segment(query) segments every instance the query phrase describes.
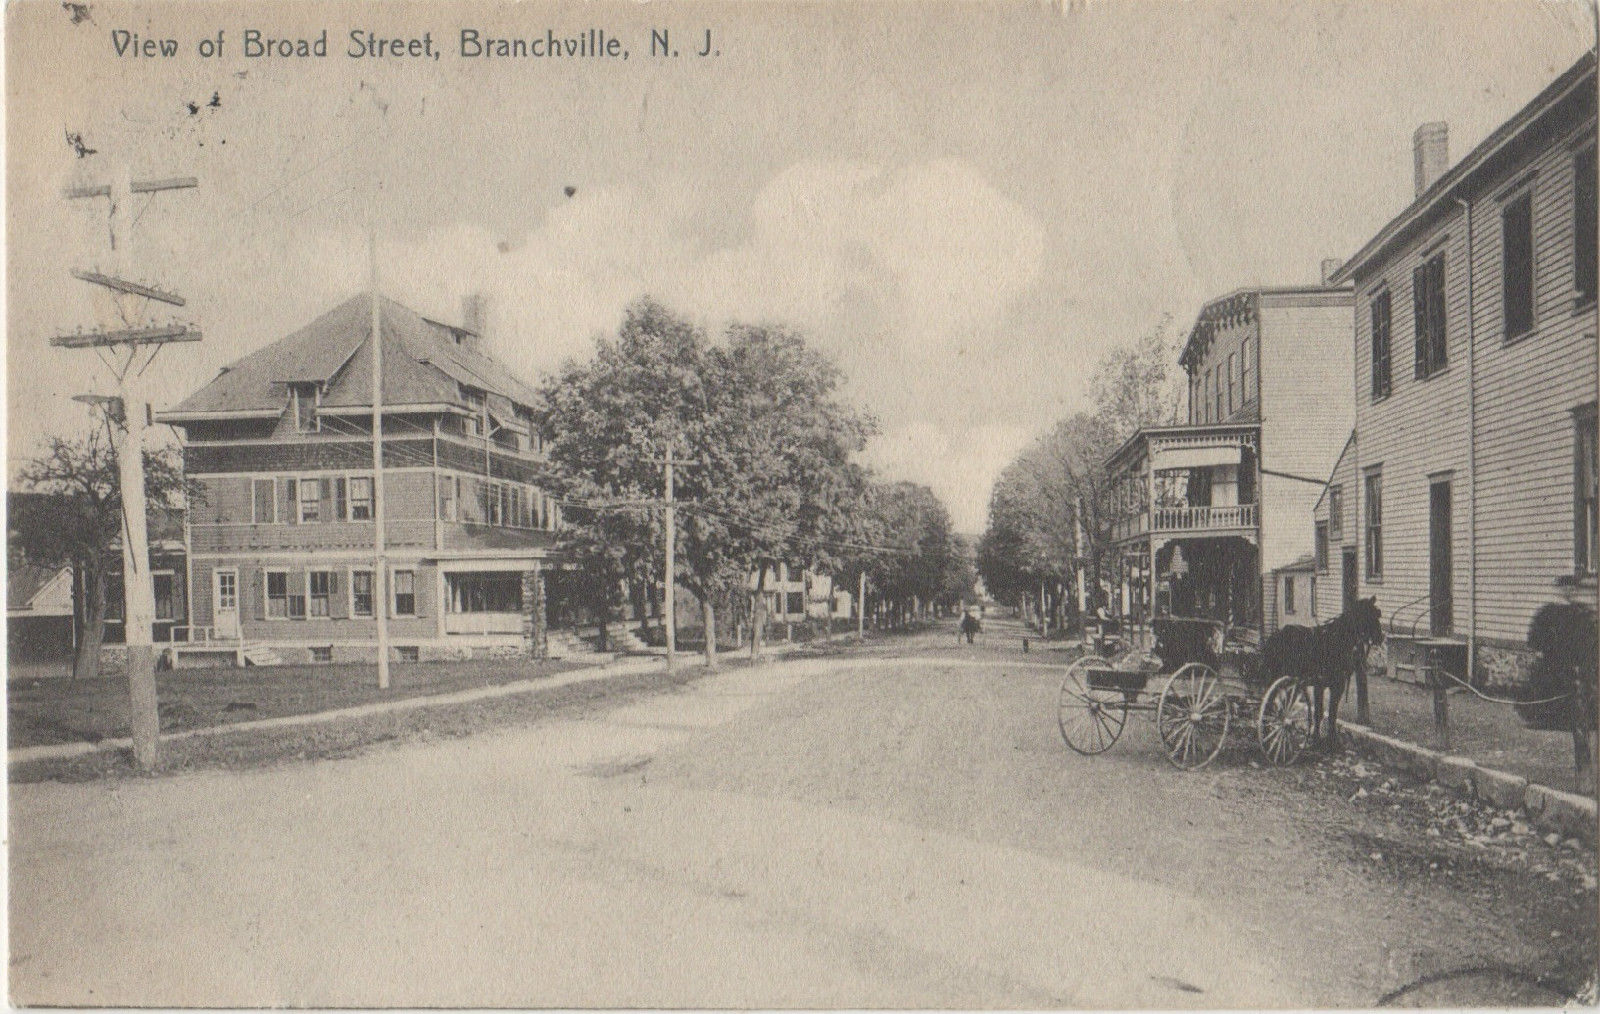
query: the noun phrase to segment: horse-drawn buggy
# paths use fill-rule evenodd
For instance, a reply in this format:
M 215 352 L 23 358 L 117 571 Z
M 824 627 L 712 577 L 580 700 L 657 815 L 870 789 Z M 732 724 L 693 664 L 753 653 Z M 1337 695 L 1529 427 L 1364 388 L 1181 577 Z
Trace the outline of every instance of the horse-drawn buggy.
M 1120 738 L 1130 712 L 1153 712 L 1162 748 L 1173 765 L 1186 770 L 1205 766 L 1221 752 L 1232 729 L 1253 724 L 1258 747 L 1269 764 L 1290 765 L 1320 732 L 1325 698 L 1330 727 L 1335 726 L 1337 705 L 1344 683 L 1370 644 L 1382 641 L 1376 608 L 1366 599 L 1353 610 L 1318 628 L 1288 627 L 1275 633 L 1263 649 L 1233 635 L 1225 625 L 1213 620 L 1163 617 L 1151 622 L 1156 644 L 1150 656 L 1132 650 L 1114 658 L 1096 653 L 1079 658 L 1067 669 L 1058 698 L 1058 725 L 1068 747 L 1084 755 L 1102 754 Z

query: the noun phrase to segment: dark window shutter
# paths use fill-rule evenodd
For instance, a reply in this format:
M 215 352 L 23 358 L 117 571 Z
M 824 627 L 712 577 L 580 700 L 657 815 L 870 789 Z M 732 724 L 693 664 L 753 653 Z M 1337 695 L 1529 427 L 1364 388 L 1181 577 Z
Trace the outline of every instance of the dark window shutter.
M 319 520 L 325 523 L 335 520 L 334 508 L 336 504 L 335 479 L 325 478 L 320 481 L 319 513 Z
M 1597 223 L 1597 177 L 1596 148 L 1592 145 L 1574 155 L 1574 283 L 1579 299 L 1585 301 L 1595 299 L 1597 283 Z
M 239 581 L 240 585 L 240 594 L 248 597 L 253 603 L 253 618 L 258 621 L 265 620 L 265 605 L 266 595 L 264 571 L 254 568 L 241 568 Z
M 1428 326 L 1430 318 L 1430 310 L 1428 300 L 1428 265 L 1420 265 L 1413 270 L 1415 357 L 1415 379 L 1425 379 L 1428 375 Z
M 343 619 L 349 617 L 349 606 L 348 591 L 344 583 L 344 571 L 329 571 L 329 617 L 335 619 Z
M 1443 369 L 1448 364 L 1447 330 L 1444 277 L 1445 269 L 1445 259 L 1442 253 L 1435 256 L 1428 264 L 1429 281 L 1430 335 L 1432 340 L 1430 368 L 1430 374 Z
M 283 523 L 294 524 L 298 522 L 298 487 L 297 480 L 293 478 L 288 478 L 283 483 L 284 495 L 282 516 L 279 520 Z
M 1531 194 L 1525 192 L 1505 206 L 1502 212 L 1502 254 L 1504 334 L 1507 339 L 1522 335 L 1531 329 L 1533 322 L 1533 260 Z
M 334 513 L 331 519 L 342 521 L 347 518 L 348 510 L 347 479 L 341 476 L 336 478 L 333 483 L 334 489 Z
M 429 609 L 433 582 L 430 578 L 430 572 L 418 569 L 413 572 L 414 603 L 415 601 L 414 616 L 421 617 L 427 615 Z

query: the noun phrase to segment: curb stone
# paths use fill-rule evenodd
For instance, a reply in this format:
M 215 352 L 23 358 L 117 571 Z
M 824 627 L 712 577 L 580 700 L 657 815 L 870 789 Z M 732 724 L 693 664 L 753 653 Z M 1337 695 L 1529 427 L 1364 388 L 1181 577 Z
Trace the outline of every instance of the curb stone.
M 1379 733 L 1366 726 L 1353 723 L 1340 723 L 1358 752 L 1444 786 L 1473 796 L 1501 809 L 1525 811 L 1541 829 L 1553 830 L 1591 842 L 1597 838 L 1597 808 L 1596 799 L 1529 782 L 1526 778 L 1476 764 L 1469 758 L 1444 754 Z

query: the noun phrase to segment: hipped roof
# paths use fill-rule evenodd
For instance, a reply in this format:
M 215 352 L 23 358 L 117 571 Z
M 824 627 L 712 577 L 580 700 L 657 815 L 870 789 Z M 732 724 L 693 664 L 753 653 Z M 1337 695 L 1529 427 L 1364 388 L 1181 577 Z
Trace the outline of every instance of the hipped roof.
M 216 378 L 162 416 L 170 422 L 190 417 L 283 411 L 287 384 L 314 383 L 322 386 L 322 408 L 369 407 L 372 403 L 370 339 L 371 296 L 364 292 L 350 298 L 292 334 L 225 367 Z M 537 392 L 496 361 L 460 343 L 472 332 L 428 319 L 387 297 L 378 297 L 383 356 L 383 401 L 385 406 L 450 405 L 472 410 L 460 391 L 460 384 L 487 393 L 491 406 L 500 400 L 532 408 L 539 401 Z

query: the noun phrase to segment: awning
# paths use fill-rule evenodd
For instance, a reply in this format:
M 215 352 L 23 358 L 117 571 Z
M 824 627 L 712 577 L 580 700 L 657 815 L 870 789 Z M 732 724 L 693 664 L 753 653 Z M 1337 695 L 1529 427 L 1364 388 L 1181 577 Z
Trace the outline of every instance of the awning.
M 1231 465 L 1238 466 L 1241 462 L 1241 447 L 1236 444 L 1218 446 L 1164 449 L 1157 451 L 1153 457 L 1152 468 L 1157 471 Z

